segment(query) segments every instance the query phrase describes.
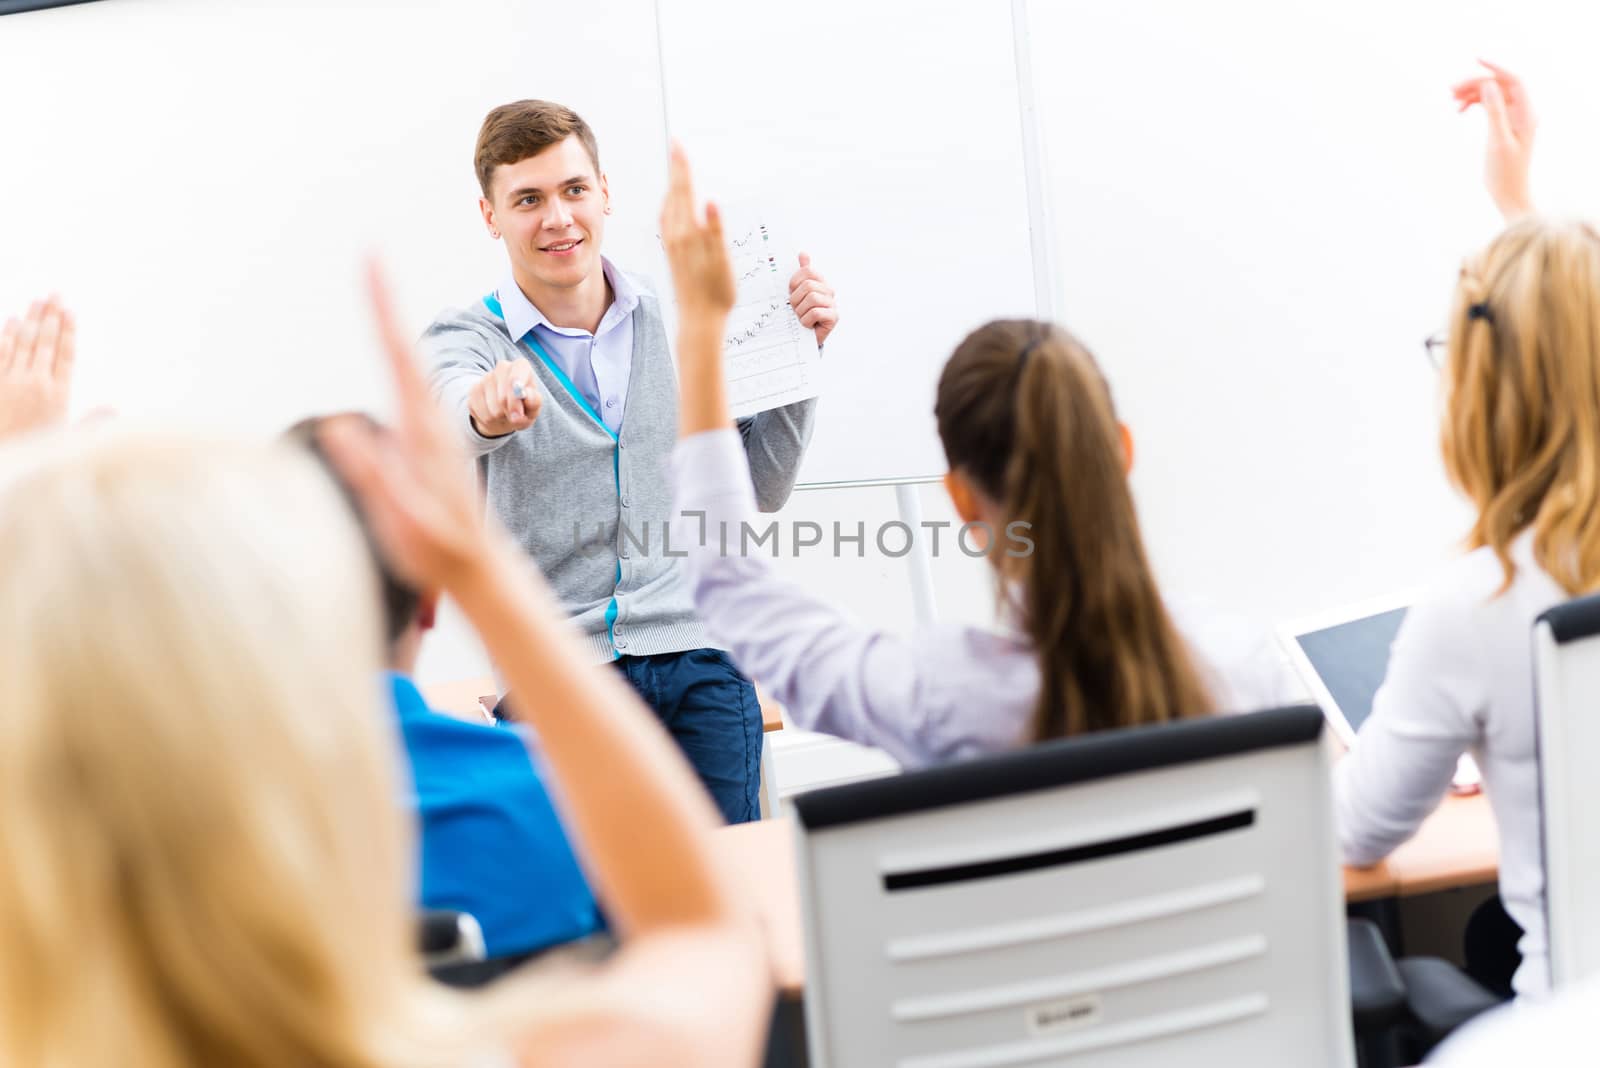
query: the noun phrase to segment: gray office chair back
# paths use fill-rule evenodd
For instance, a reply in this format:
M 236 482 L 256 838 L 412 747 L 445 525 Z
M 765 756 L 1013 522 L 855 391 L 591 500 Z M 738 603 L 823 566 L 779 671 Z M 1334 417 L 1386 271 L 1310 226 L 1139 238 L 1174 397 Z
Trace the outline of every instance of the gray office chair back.
M 806 1029 L 813 1068 L 985 1068 L 1080 1065 L 1108 1068 L 1184 1064 L 1353 1065 L 1343 896 L 1334 835 L 1322 714 L 1312 706 L 1095 734 L 941 768 L 803 794 L 796 798 L 807 954 Z
M 1547 927 L 1553 986 L 1559 989 L 1600 971 L 1600 912 L 1593 904 L 1600 899 L 1600 837 L 1593 822 L 1593 777 L 1600 766 L 1600 596 L 1589 596 L 1552 608 L 1537 618 L 1533 635 Z

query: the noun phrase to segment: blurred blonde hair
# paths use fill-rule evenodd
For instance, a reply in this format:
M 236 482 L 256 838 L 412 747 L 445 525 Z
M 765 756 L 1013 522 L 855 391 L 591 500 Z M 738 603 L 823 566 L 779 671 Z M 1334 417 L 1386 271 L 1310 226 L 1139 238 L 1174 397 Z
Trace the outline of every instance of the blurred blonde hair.
M 380 640 L 375 576 L 359 534 L 325 475 L 295 450 L 122 433 L 44 439 L 0 456 L 0 693 L 0 1006 L 0 1063 L 45 1068 L 110 1064 L 132 1068 L 362 1068 L 417 1060 L 417 1022 L 444 1001 L 426 998 L 411 940 L 412 843 L 402 818 L 397 741 L 379 703 Z
M 1530 218 L 1512 225 L 1462 268 L 1450 313 L 1441 444 L 1447 472 L 1478 510 L 1468 541 L 1470 548 L 1492 547 L 1504 572 L 1503 591 L 1516 576 L 1509 548 L 1519 534 L 1532 527 L 1534 559 L 1571 596 L 1600 589 L 1600 235 L 1588 225 Z

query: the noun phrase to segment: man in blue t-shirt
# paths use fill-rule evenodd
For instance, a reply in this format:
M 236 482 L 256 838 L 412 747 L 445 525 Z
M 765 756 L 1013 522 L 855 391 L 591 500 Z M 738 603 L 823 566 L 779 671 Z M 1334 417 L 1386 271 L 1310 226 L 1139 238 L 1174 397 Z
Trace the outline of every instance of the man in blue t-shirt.
M 520 727 L 471 722 L 430 709 L 410 678 L 425 634 L 434 624 L 438 594 L 413 590 L 394 576 L 374 553 L 381 583 L 390 672 L 388 678 L 410 766 L 421 844 L 420 906 L 469 912 L 481 926 L 490 958 L 513 956 L 581 938 L 602 928 L 599 912 Z M 331 419 L 367 419 L 353 414 L 306 419 L 289 432 L 322 460 L 316 429 Z

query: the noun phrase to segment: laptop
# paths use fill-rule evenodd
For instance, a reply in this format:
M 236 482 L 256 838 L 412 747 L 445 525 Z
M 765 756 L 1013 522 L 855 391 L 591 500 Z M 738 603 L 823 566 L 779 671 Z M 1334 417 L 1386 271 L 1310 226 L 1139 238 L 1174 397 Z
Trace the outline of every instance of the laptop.
M 1352 606 L 1284 624 L 1279 629 L 1279 639 L 1293 667 L 1326 716 L 1332 730 L 1348 749 L 1372 710 L 1374 698 L 1387 672 L 1391 648 L 1411 602 L 1411 596 L 1397 596 Z M 1478 770 L 1470 754 L 1462 754 L 1451 788 L 1460 793 L 1473 793 L 1481 782 Z

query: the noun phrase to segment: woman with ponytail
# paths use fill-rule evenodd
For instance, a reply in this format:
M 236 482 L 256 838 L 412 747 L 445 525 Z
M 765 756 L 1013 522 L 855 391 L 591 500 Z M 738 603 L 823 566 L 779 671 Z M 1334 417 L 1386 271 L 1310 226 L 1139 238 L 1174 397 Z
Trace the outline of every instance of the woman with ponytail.
M 1335 768 L 1336 805 L 1346 862 L 1356 865 L 1374 864 L 1410 837 L 1443 797 L 1461 753 L 1474 754 L 1499 828 L 1501 855 L 1499 888 L 1506 910 L 1524 932 L 1513 986 L 1518 995 L 1542 994 L 1549 986 L 1532 653 L 1532 624 L 1543 611 L 1572 597 L 1600 590 L 1600 233 L 1588 225 L 1547 221 L 1528 214 L 1527 163 L 1534 125 L 1525 90 L 1514 76 L 1491 65 L 1489 74 L 1456 87 L 1464 107 L 1482 103 L 1489 116 L 1489 189 L 1511 225 L 1460 271 L 1449 315 L 1442 373 L 1441 447 L 1447 473 L 1475 510 L 1465 556 L 1453 562 L 1409 611 L 1394 644 L 1385 680 L 1349 756 Z
M 960 344 L 940 375 L 935 406 L 937 428 L 950 466 L 944 482 L 961 519 L 1001 530 L 1024 523 L 1033 547 L 1026 555 L 1007 551 L 994 554 L 1006 616 L 1017 622 L 1039 667 L 1033 720 L 1024 740 L 1039 740 L 1211 712 L 1219 703 L 1164 606 L 1146 557 L 1126 473 L 1131 457 L 1131 436 L 1116 420 L 1109 388 L 1088 351 L 1059 326 L 1031 320 L 1000 320 L 977 329 Z
M 716 209 L 698 222 L 685 160 L 674 154 L 673 185 L 661 222 L 679 302 L 680 441 L 674 456 L 675 516 L 672 543 L 683 550 L 698 611 L 717 642 L 786 709 L 795 724 L 881 747 L 905 765 L 926 764 L 1096 730 L 1281 703 L 1284 675 L 1267 642 L 1249 646 L 1246 656 L 1200 657 L 1175 624 L 1155 586 L 1126 477 L 1132 441 L 1115 416 L 1109 389 L 1089 353 L 1061 328 L 1038 321 L 995 321 L 964 339 L 942 372 L 935 410 L 950 469 L 945 481 L 958 513 L 974 533 L 989 532 L 987 557 L 996 569 L 1004 629 L 939 624 L 907 637 L 858 623 L 824 599 L 777 575 L 768 558 L 742 552 L 742 528 L 757 516 L 748 470 L 725 399 L 720 349 L 735 288 Z M 758 758 L 760 741 L 754 738 L 747 759 Z

